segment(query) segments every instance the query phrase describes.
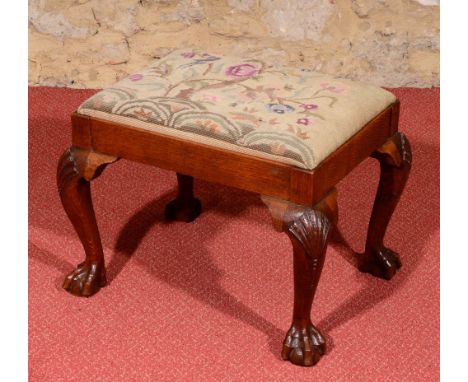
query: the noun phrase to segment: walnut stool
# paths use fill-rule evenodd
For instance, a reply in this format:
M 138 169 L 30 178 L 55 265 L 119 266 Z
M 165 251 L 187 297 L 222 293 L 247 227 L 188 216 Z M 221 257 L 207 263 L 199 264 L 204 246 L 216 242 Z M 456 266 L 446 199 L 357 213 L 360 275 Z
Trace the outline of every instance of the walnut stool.
M 154 165 L 177 173 L 178 195 L 165 209 L 166 219 L 191 222 L 201 213 L 201 203 L 193 195 L 193 177 L 259 193 L 271 212 L 275 229 L 286 232 L 292 242 L 294 263 L 294 307 L 292 324 L 284 340 L 282 358 L 298 365 L 310 366 L 316 363 L 325 352 L 325 341 L 310 319 L 311 307 L 323 265 L 328 239 L 338 216 L 335 185 L 366 157 L 372 156 L 380 162 L 381 170 L 380 181 L 370 221 L 365 252 L 360 259 L 359 270 L 389 280 L 401 266 L 399 255 L 385 247 L 383 241 L 386 229 L 407 180 L 411 165 L 411 148 L 405 136 L 398 132 L 399 102 L 392 94 L 380 88 L 357 82 L 332 77 L 305 69 L 283 67 L 258 60 L 216 55 L 197 50 L 187 49 L 175 51 L 143 70 L 98 93 L 83 103 L 72 116 L 72 146 L 65 151 L 58 164 L 57 182 L 62 204 L 84 247 L 86 258 L 64 281 L 63 287 L 76 296 L 91 296 L 107 283 L 102 247 L 91 199 L 90 181 L 100 175 L 106 165 L 122 158 Z

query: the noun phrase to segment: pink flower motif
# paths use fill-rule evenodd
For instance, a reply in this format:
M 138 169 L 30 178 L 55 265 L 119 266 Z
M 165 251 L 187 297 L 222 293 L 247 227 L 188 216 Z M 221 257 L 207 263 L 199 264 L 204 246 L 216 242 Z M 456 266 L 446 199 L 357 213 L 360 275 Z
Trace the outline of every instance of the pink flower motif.
M 286 146 L 282 143 L 276 142 L 274 142 L 269 145 L 272 153 L 278 155 L 282 155 L 284 154 L 286 150 Z
M 204 100 L 214 102 L 216 103 L 218 101 L 218 97 L 215 95 L 207 93 L 203 93 L 202 96 Z
M 313 110 L 318 108 L 318 105 L 314 104 L 301 104 L 300 106 L 304 108 L 306 110 Z
M 181 56 L 188 59 L 191 58 L 192 58 L 196 55 L 195 54 L 194 52 L 183 52 L 185 53 L 181 53 Z
M 338 86 L 332 85 L 328 83 L 322 83 L 319 85 L 323 88 L 322 89 L 330 91 L 338 94 L 343 92 L 347 90 L 346 89 L 344 86 Z
M 309 125 L 310 122 L 308 118 L 301 118 L 296 121 L 298 122 L 296 123 L 301 124 L 306 126 Z
M 254 65 L 248 64 L 239 64 L 241 65 L 236 65 L 228 67 L 226 71 L 226 75 L 234 77 L 243 78 L 252 77 L 258 74 L 258 70 Z
M 328 88 L 328 90 L 333 92 L 336 93 L 341 93 L 345 91 L 346 89 L 343 87 L 338 87 L 332 86 Z
M 102 101 L 106 103 L 110 103 L 114 101 L 115 100 L 115 96 L 112 94 L 106 94 L 102 97 Z
M 141 80 L 144 76 L 142 74 L 136 73 L 138 74 L 133 74 L 128 77 L 131 81 L 137 81 Z

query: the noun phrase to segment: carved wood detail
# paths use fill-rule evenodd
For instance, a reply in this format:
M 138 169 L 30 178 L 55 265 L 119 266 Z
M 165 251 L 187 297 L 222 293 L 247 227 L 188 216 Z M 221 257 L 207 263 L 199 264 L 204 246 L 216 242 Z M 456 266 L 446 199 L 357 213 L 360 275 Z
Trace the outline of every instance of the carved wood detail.
M 285 232 L 291 240 L 293 248 L 294 278 L 294 298 L 293 321 L 283 343 L 282 358 L 288 360 L 295 364 L 303 366 L 311 366 L 317 363 L 322 355 L 325 354 L 325 340 L 319 331 L 311 322 L 310 315 L 312 304 L 323 266 L 328 239 L 333 225 L 333 221 L 336 217 L 336 190 L 331 190 L 324 199 L 313 207 L 301 206 L 277 199 L 263 196 L 262 199 L 270 210 L 272 216 L 275 229 Z
M 92 204 L 89 181 L 100 175 L 107 164 L 114 162 L 118 158 L 77 148 L 72 146 L 64 152 L 58 163 L 57 176 L 57 184 L 62 204 L 80 239 L 86 254 L 85 261 L 77 266 L 64 280 L 63 288 L 76 296 L 90 296 L 98 291 L 106 282 L 104 259 L 101 241 Z
M 325 247 L 331 225 L 329 220 L 326 215 L 318 210 L 313 210 L 308 208 L 298 212 L 294 212 L 287 216 L 288 223 L 287 224 L 287 229 L 288 235 L 292 235 L 294 239 L 298 240 L 304 249 L 306 254 L 313 259 L 318 259 L 318 257 L 313 257 L 321 254 Z
M 412 152 L 410 144 L 406 136 L 401 132 L 396 132 L 393 136 L 388 139 L 381 147 L 371 154 L 371 156 L 377 159 L 382 162 L 382 161 L 391 166 L 399 168 L 405 166 L 411 166 L 412 162 Z
M 403 133 L 397 132 L 371 155 L 380 162 L 381 172 L 379 184 L 370 220 L 368 232 L 365 252 L 359 263 L 359 269 L 364 272 L 369 273 L 375 276 L 389 280 L 393 277 L 401 266 L 401 261 L 398 254 L 385 246 L 383 242 L 386 230 L 406 184 L 411 169 L 412 159 L 412 154 L 411 147 L 408 140 Z

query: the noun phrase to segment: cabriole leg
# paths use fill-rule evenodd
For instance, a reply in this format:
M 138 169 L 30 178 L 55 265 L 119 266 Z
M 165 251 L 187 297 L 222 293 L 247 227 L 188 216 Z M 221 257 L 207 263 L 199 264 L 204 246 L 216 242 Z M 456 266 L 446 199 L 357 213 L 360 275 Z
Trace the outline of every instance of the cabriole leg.
M 283 343 L 282 356 L 283 360 L 289 360 L 294 364 L 304 366 L 311 366 L 317 363 L 325 352 L 325 340 L 317 328 L 313 325 L 310 317 L 312 304 L 324 262 L 328 239 L 337 216 L 336 201 L 336 191 L 332 190 L 322 201 L 313 207 L 300 206 L 267 197 L 262 198 L 269 208 L 273 218 L 274 225 L 277 230 L 286 232 L 292 243 L 293 249 L 294 289 L 294 303 L 292 324 Z
M 85 251 L 86 257 L 84 262 L 80 264 L 64 279 L 63 288 L 74 295 L 87 297 L 92 295 L 105 285 L 106 281 L 103 251 L 92 203 L 90 188 L 90 181 L 99 175 L 108 163 L 114 162 L 117 158 L 78 148 L 72 146 L 64 152 L 58 163 L 57 178 L 58 189 L 63 206 L 79 237 Z
M 177 197 L 166 205 L 165 212 L 166 220 L 173 221 L 192 222 L 201 214 L 201 202 L 193 196 L 193 177 L 177 173 L 178 189 L 178 193 Z
M 383 241 L 387 227 L 405 186 L 410 172 L 412 157 L 410 144 L 407 139 L 401 132 L 397 132 L 385 142 L 385 144 L 373 153 L 372 157 L 378 159 L 380 163 L 381 172 L 379 184 L 370 220 L 366 244 L 365 252 L 359 263 L 359 268 L 362 272 L 366 272 L 378 277 L 390 280 L 401 266 L 401 262 L 398 254 L 384 246 Z

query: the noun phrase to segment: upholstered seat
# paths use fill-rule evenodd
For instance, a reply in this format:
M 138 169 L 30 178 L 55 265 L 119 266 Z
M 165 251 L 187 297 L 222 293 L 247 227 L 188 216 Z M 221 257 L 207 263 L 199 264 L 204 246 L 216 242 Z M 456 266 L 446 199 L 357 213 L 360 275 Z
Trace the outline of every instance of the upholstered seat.
M 395 96 L 380 88 L 362 83 L 333 77 L 304 69 L 280 66 L 254 59 L 243 59 L 230 56 L 220 56 L 196 50 L 176 50 L 146 68 L 101 91 L 83 103 L 77 113 L 206 144 L 259 157 L 266 158 L 311 170 L 344 143 L 380 112 L 395 101 Z

